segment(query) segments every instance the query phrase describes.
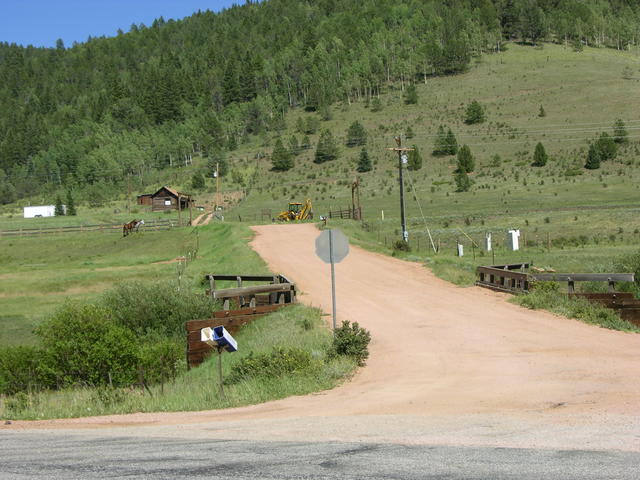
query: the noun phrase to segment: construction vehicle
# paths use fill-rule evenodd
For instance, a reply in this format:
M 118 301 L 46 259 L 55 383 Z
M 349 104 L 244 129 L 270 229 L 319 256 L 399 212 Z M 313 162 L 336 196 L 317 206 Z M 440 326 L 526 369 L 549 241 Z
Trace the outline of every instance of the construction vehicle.
M 284 222 L 304 220 L 309 219 L 313 219 L 312 204 L 309 198 L 304 203 L 290 202 L 288 206 L 288 210 L 280 212 L 278 216 L 278 220 Z

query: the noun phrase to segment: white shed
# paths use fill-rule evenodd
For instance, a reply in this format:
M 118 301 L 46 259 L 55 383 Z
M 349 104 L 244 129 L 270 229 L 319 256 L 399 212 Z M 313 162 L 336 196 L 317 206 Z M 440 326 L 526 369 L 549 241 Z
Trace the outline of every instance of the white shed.
M 55 205 L 46 205 L 44 206 L 32 206 L 24 207 L 24 218 L 47 217 L 51 217 L 55 216 Z M 66 208 L 63 204 L 63 209 L 66 214 Z

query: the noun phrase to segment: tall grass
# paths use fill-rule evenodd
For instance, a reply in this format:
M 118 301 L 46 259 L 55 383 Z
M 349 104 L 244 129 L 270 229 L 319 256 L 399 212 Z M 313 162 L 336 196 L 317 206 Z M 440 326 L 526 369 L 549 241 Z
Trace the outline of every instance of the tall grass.
M 106 387 L 94 388 L 87 387 L 36 393 L 25 393 L 0 399 L 0 418 L 11 419 L 30 419 L 65 418 L 83 416 L 138 412 L 202 410 L 242 406 L 332 388 L 349 376 L 356 366 L 356 361 L 348 356 L 327 356 L 333 337 L 321 318 L 319 310 L 301 306 L 291 306 L 257 320 L 242 329 L 237 336 L 240 351 L 232 354 L 226 353 L 222 355 L 223 374 L 227 378 L 234 366 L 251 354 L 265 354 L 278 347 L 302 349 L 310 353 L 316 367 L 302 370 L 296 374 L 262 378 L 249 378 L 224 387 L 224 396 L 219 395 L 217 365 L 215 356 L 171 382 L 150 387 L 151 393 L 135 388 L 118 389 Z

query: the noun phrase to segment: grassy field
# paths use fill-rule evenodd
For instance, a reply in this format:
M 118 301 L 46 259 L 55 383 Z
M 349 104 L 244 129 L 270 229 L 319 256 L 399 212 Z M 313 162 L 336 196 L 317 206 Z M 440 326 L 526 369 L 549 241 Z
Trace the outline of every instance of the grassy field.
M 40 320 L 67 299 L 80 300 L 91 300 L 117 282 L 136 280 L 177 279 L 179 272 L 179 263 L 175 260 L 198 247 L 197 258 L 185 268 L 183 281 L 196 285 L 205 273 L 214 271 L 268 273 L 266 266 L 246 244 L 251 234 L 247 228 L 228 224 L 212 224 L 196 229 L 184 227 L 166 231 L 138 233 L 125 238 L 115 234 L 93 233 L 66 234 L 38 237 L 0 238 L 0 326 L 0 344 L 12 344 L 31 343 L 34 339 L 30 332 Z M 238 248 L 244 248 L 244 254 L 235 253 Z
M 245 225 L 226 223 L 196 228 L 181 228 L 163 232 L 133 235 L 125 239 L 91 233 L 5 240 L 1 264 L 3 273 L 0 277 L 2 319 L 0 325 L 0 346 L 36 343 L 31 329 L 69 299 L 86 302 L 98 300 L 103 291 L 119 282 L 135 280 L 150 281 L 161 279 L 177 280 L 179 269 L 175 258 L 197 248 L 197 256 L 182 272 L 180 282 L 195 292 L 204 291 L 203 275 L 210 272 L 268 274 L 267 266 L 247 244 L 252 234 Z M 333 336 L 318 310 L 302 306 L 292 306 L 258 320 L 238 333 L 239 353 L 223 355 L 223 368 L 226 379 L 237 364 L 251 355 L 269 354 L 276 349 L 299 349 L 309 353 L 312 364 L 291 374 L 244 378 L 238 382 L 225 386 L 225 396 L 220 396 L 217 389 L 217 371 L 214 358 L 195 369 L 185 371 L 184 358 L 180 362 L 178 378 L 161 385 L 151 385 L 151 394 L 130 388 L 88 387 L 79 386 L 56 391 L 33 391 L 0 397 L 0 418 L 23 419 L 54 418 L 146 411 L 177 411 L 222 408 L 251 404 L 331 388 L 347 378 L 356 367 L 355 360 L 342 356 L 328 356 Z

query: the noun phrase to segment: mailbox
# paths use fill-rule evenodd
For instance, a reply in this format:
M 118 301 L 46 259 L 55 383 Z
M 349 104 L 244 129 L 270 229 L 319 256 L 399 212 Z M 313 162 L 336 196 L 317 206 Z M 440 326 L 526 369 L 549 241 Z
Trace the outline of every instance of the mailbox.
M 201 341 L 202 341 L 214 347 L 224 349 L 229 352 L 233 352 L 237 351 L 237 343 L 236 341 L 223 326 L 218 326 L 213 328 L 208 327 L 201 329 Z

